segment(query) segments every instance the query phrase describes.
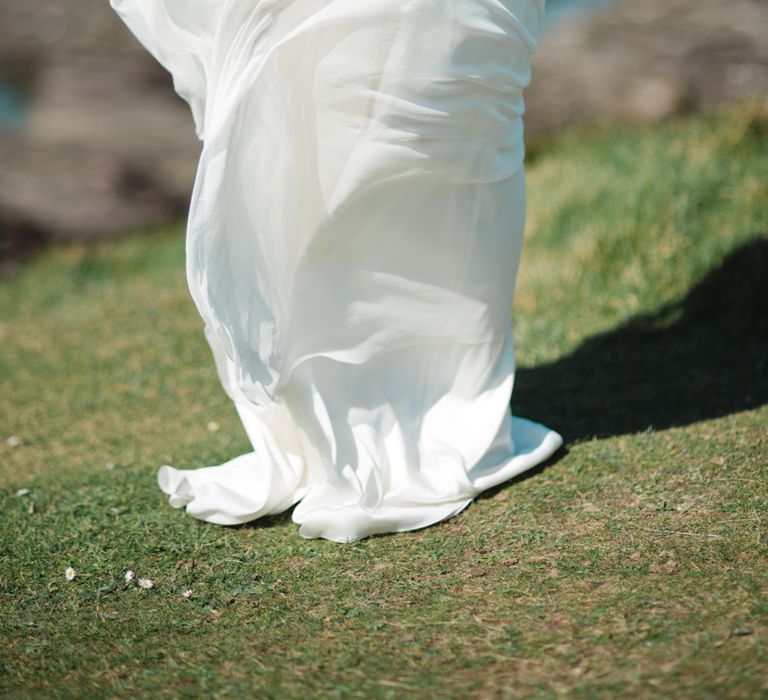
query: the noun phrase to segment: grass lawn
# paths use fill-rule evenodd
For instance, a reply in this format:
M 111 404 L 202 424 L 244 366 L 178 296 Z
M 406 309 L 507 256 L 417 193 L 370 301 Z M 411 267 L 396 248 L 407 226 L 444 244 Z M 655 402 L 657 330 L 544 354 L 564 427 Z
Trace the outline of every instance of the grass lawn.
M 529 229 L 514 311 L 519 366 L 512 410 L 561 430 L 567 444 L 548 464 L 481 497 L 457 518 L 425 530 L 345 545 L 301 539 L 289 514 L 232 528 L 206 524 L 170 507 L 154 481 L 158 464 L 188 467 L 216 464 L 250 449 L 245 434 L 219 383 L 184 277 L 182 229 L 147 232 L 114 243 L 49 249 L 0 288 L 0 696 L 18 698 L 204 697 L 281 698 L 655 697 L 768 698 L 768 116 L 752 103 L 720 113 L 651 126 L 573 130 L 528 152 Z M 126 568 L 155 582 L 150 591 L 123 582 Z M 67 582 L 64 568 L 72 565 L 77 577 Z

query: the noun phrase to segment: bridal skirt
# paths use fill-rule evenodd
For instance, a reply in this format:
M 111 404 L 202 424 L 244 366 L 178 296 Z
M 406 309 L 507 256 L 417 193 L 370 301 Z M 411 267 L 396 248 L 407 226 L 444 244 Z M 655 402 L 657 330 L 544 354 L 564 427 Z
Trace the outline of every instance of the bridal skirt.
M 159 468 L 158 483 L 173 505 L 204 521 L 226 525 L 242 523 L 290 508 L 303 536 L 350 542 L 373 534 L 421 528 L 457 514 L 481 491 L 512 478 L 548 458 L 563 442 L 557 432 L 509 413 L 515 362 L 510 317 L 525 220 L 523 101 L 544 0 L 110 0 L 139 41 L 171 72 L 177 92 L 188 102 L 203 146 L 189 214 L 186 257 L 189 288 L 202 318 L 222 384 L 236 407 L 254 450 L 221 465 L 193 469 Z

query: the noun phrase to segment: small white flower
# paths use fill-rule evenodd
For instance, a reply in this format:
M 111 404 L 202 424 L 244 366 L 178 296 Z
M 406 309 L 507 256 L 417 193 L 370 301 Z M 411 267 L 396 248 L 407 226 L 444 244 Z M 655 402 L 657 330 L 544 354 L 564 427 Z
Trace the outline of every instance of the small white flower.
M 211 432 L 215 432 L 219 430 L 219 426 L 220 427 L 218 423 L 214 421 L 210 421 L 207 425 L 207 429 Z
M 70 566 L 66 568 L 65 573 L 66 578 L 68 581 L 72 581 L 76 576 L 76 572 L 74 568 Z
M 24 496 L 30 493 L 30 489 L 25 487 L 20 489 L 15 492 L 15 496 L 20 497 Z
M 134 579 L 135 575 L 134 571 L 132 570 L 126 570 L 124 574 L 124 578 L 126 582 L 130 582 Z
M 151 579 L 147 578 L 138 578 L 138 584 L 141 589 L 147 590 L 153 588 L 153 583 Z
M 5 440 L 6 444 L 9 448 L 13 448 L 18 447 L 21 443 L 21 439 L 17 436 L 10 436 Z
M 182 596 L 186 598 L 188 598 L 192 596 L 192 591 L 191 589 L 187 589 L 182 592 Z
M 114 469 L 115 466 L 114 463 L 109 462 L 105 464 L 105 468 L 108 470 L 110 470 Z

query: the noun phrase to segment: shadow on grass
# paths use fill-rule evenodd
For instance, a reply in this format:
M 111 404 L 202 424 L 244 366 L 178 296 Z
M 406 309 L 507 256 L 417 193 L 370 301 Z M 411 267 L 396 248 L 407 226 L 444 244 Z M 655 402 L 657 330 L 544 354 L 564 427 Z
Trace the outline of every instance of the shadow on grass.
M 286 510 L 280 513 L 264 516 L 257 519 L 234 525 L 228 526 L 229 529 L 237 530 L 241 529 L 250 530 L 254 530 L 269 529 L 283 525 L 287 525 L 292 523 L 293 512 L 296 506 L 295 504 Z
M 540 421 L 561 432 L 566 443 L 684 425 L 758 407 L 768 402 L 768 237 L 761 237 L 735 250 L 680 301 L 668 304 L 655 313 L 639 316 L 613 330 L 587 339 L 574 352 L 548 364 L 517 370 L 513 398 L 514 413 Z

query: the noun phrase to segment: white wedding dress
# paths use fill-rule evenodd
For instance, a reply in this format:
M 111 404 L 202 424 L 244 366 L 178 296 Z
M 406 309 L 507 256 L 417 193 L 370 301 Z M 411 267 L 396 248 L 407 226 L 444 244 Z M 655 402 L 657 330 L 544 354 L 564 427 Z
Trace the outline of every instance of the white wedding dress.
M 303 536 L 350 542 L 373 534 L 418 529 L 457 514 L 479 493 L 546 460 L 563 443 L 557 432 L 510 414 L 515 359 L 510 317 L 525 220 L 523 100 L 544 0 L 111 0 L 112 5 L 147 49 L 171 72 L 177 92 L 188 101 L 203 145 L 187 230 L 187 271 L 190 290 L 201 315 L 223 385 L 236 406 L 254 450 L 224 464 L 196 469 L 159 468 L 158 483 L 172 504 L 207 522 L 229 525 L 284 511 L 298 502 L 293 514 Z

